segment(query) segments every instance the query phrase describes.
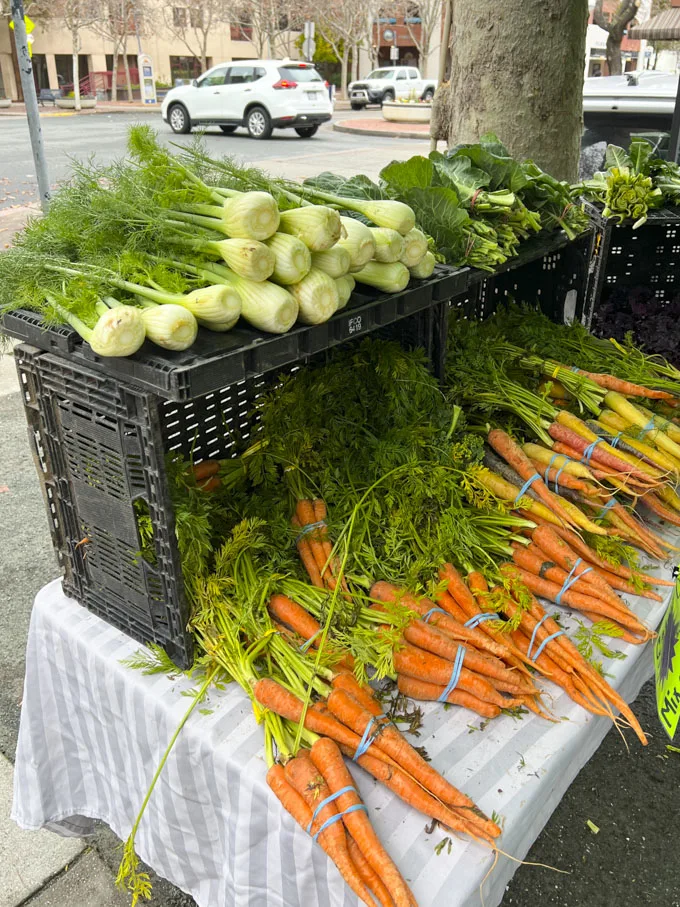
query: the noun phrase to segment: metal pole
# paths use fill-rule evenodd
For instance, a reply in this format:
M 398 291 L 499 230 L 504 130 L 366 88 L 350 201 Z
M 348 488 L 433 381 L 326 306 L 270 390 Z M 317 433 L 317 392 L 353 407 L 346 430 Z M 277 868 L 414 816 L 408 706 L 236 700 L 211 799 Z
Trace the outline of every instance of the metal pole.
M 680 77 L 679 75 L 678 87 L 672 122 L 670 137 L 668 159 L 673 162 L 677 163 L 680 150 Z
M 29 131 L 38 184 L 41 207 L 45 213 L 48 209 L 51 196 L 43 143 L 40 121 L 37 96 L 33 75 L 32 61 L 28 51 L 27 36 L 24 19 L 24 10 L 22 0 L 11 0 L 11 16 L 14 23 L 14 32 L 22 87 L 26 109 Z
M 445 79 L 452 20 L 452 4 L 453 0 L 446 0 L 445 17 L 441 45 L 438 78 L 438 85 L 440 85 Z

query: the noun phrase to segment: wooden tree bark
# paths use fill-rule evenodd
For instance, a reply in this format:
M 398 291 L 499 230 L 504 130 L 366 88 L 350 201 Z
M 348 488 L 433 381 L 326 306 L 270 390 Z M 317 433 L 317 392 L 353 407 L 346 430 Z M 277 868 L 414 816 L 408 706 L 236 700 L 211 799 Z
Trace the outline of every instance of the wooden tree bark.
M 626 27 L 636 16 L 639 6 L 638 0 L 622 0 L 609 21 L 605 16 L 603 10 L 603 0 L 597 0 L 593 13 L 593 19 L 594 23 L 608 32 L 606 48 L 606 56 L 610 75 L 620 75 L 622 71 L 621 45 Z
M 476 0 L 454 0 L 452 16 L 452 55 L 450 91 L 441 96 L 450 109 L 442 119 L 450 122 L 449 145 L 476 141 L 487 131 L 494 131 L 516 157 L 530 157 L 558 178 L 576 180 L 582 127 L 582 91 L 588 6 L 586 0 Z

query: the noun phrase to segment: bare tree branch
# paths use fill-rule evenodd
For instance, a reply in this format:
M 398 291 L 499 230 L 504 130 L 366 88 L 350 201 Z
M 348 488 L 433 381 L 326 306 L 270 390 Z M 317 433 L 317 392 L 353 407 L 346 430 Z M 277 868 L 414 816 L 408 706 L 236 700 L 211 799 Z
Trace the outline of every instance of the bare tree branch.
M 635 18 L 639 7 L 639 0 L 622 0 L 610 18 L 605 15 L 603 9 L 603 0 L 597 0 L 593 13 L 593 22 L 608 33 L 606 52 L 608 66 L 610 75 L 617 75 L 622 73 L 621 45 L 627 25 Z

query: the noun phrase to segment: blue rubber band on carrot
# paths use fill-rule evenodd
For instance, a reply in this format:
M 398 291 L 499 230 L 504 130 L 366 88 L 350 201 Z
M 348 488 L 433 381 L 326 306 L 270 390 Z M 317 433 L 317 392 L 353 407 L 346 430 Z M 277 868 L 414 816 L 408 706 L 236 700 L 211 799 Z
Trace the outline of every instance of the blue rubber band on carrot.
M 527 657 L 531 659 L 531 651 L 533 647 L 538 630 L 545 620 L 547 620 L 549 615 L 546 613 L 535 626 L 532 633 L 529 644 L 527 652 Z
M 614 496 L 612 496 L 609 501 L 605 504 L 600 512 L 596 517 L 596 519 L 600 519 L 604 517 L 611 508 L 615 506 L 618 502 Z
M 580 574 L 574 573 L 582 562 L 582 558 L 578 557 L 571 570 L 567 576 L 561 589 L 555 598 L 556 604 L 561 604 L 562 597 L 575 582 L 581 577 L 593 569 L 589 567 Z
M 323 631 L 323 627 L 320 627 L 309 639 L 299 646 L 298 650 L 303 653 L 306 653 L 315 640 Z
M 582 462 L 586 463 L 586 465 L 590 465 L 590 461 L 592 457 L 593 453 L 595 449 L 598 444 L 603 443 L 604 439 L 598 438 L 590 444 L 584 449 L 582 458 Z
M 346 815 L 359 810 L 363 810 L 364 812 L 368 812 L 366 806 L 362 803 L 358 803 L 352 805 L 342 812 L 333 815 L 326 820 L 312 837 L 315 842 L 317 841 L 320 834 L 335 823 L 340 820 Z
M 306 830 L 310 834 L 315 820 L 317 816 L 325 806 L 333 802 L 345 793 L 353 792 L 358 796 L 358 790 L 352 785 L 347 785 L 324 799 L 315 808 Z
M 542 642 L 534 656 L 532 660 L 536 661 L 540 655 L 547 644 L 554 639 L 562 635 L 566 632 L 563 630 L 559 630 L 549 636 Z
M 534 473 L 524 484 L 518 493 L 514 501 L 515 507 L 533 483 L 537 480 L 541 481 L 541 477 L 539 473 Z
M 366 753 L 374 741 L 378 731 L 377 727 L 373 733 L 371 733 L 372 726 L 379 720 L 373 715 L 367 724 L 363 734 L 355 752 L 352 758 L 354 762 Z
M 438 702 L 447 702 L 448 697 L 458 684 L 461 674 L 466 650 L 463 646 L 459 645 L 455 656 L 451 678 L 442 693 L 438 698 Z
M 499 618 L 495 612 L 484 612 L 475 615 L 467 620 L 464 624 L 465 627 L 474 628 L 480 623 L 487 620 L 492 619 L 498 620 Z
M 427 611 L 425 615 L 423 615 L 422 620 L 427 623 L 428 623 L 432 616 L 436 613 L 448 614 L 445 610 L 438 607 L 433 607 Z

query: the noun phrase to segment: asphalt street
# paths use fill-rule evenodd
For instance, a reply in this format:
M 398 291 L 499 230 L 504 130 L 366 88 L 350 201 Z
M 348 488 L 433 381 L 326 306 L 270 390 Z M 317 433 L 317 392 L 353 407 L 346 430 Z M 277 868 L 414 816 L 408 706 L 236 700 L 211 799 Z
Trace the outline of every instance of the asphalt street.
M 323 124 L 314 138 L 301 140 L 293 130 L 276 130 L 269 140 L 252 140 L 244 128 L 229 136 L 223 135 L 218 127 L 210 127 L 204 135 L 209 154 L 232 156 L 296 178 L 314 175 L 325 169 L 350 175 L 360 170 L 365 173 L 372 169 L 373 160 L 388 162 L 393 157 L 406 157 L 426 150 L 429 143 L 416 140 L 377 137 L 335 132 L 330 124 Z M 82 115 L 42 115 L 41 122 L 50 181 L 54 185 L 68 176 L 71 158 L 83 160 L 93 155 L 102 163 L 125 155 L 127 127 L 142 121 L 155 127 L 164 143 L 190 144 L 194 135 L 175 135 L 157 112 Z M 26 118 L 22 117 L 0 117 L 0 209 L 15 205 L 24 205 L 37 201 L 37 189 Z M 380 116 L 378 109 L 359 112 L 337 111 L 334 120 Z

